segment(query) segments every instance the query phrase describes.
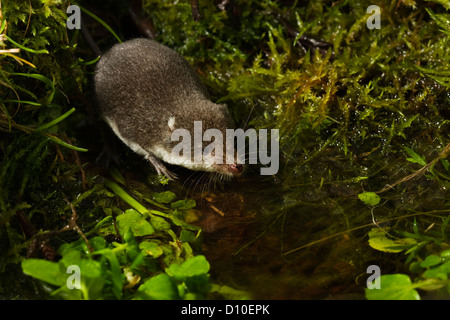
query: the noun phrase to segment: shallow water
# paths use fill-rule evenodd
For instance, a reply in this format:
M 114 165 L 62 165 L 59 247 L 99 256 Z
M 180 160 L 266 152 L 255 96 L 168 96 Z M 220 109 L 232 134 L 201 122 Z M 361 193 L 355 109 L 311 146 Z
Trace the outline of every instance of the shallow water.
M 211 264 L 211 275 L 215 281 L 249 292 L 253 299 L 364 299 L 364 289 L 369 275 L 366 271 L 368 266 L 374 264 L 381 265 L 383 258 L 369 246 L 365 235 L 368 228 L 349 233 L 334 234 L 347 230 L 355 224 L 366 224 L 371 222 L 371 214 L 365 208 L 360 219 L 349 224 L 347 216 L 335 202 L 326 200 L 326 195 L 316 196 L 314 200 L 308 187 L 304 187 L 298 199 L 291 199 L 290 191 L 284 193 L 282 182 L 273 177 L 251 176 L 232 181 L 225 186 L 223 190 L 214 190 L 207 194 L 195 194 L 189 195 L 196 199 L 200 220 L 195 223 L 203 228 L 204 234 L 203 253 Z M 347 202 L 360 206 L 355 198 Z

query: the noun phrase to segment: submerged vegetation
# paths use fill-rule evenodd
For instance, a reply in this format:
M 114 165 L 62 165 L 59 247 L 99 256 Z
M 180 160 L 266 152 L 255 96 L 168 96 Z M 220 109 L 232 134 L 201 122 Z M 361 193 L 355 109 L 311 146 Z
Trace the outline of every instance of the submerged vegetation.
M 198 9 L 189 1 L 144 0 L 136 11 L 156 35 L 156 39 L 181 53 L 195 67 L 214 99 L 228 105 L 239 127 L 271 128 L 280 130 L 281 169 L 275 177 L 259 177 L 249 169 L 246 177 L 218 189 L 202 193 L 197 181 L 174 183 L 159 179 L 147 164 L 119 145 L 117 151 L 123 163 L 107 166 L 96 160 L 109 137 L 96 111 L 91 77 L 97 60 L 79 31 L 66 29 L 68 1 L 0 1 L 1 38 L 0 63 L 0 295 L 5 298 L 126 299 L 274 298 L 283 299 L 336 297 L 378 299 L 450 298 L 450 198 L 448 190 L 450 183 L 450 2 L 445 0 L 427 1 L 267 1 L 199 1 Z M 118 41 L 139 36 L 140 27 L 131 27 L 124 2 L 111 0 L 96 4 L 79 1 L 90 17 L 85 25 L 102 51 Z M 381 271 L 381 289 L 367 289 L 368 266 L 377 265 Z M 77 265 L 82 276 L 80 290 L 70 290 L 67 269 Z M 373 4 L 380 6 L 380 28 L 368 29 L 368 7 Z M 213 211 L 208 218 L 205 208 Z

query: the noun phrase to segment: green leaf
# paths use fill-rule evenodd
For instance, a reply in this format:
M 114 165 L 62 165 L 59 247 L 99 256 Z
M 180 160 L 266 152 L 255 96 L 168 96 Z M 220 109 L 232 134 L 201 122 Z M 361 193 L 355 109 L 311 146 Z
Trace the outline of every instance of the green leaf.
M 48 123 L 42 125 L 35 129 L 35 131 L 41 131 L 49 128 L 53 126 L 62 121 L 74 112 L 77 109 L 73 108 L 71 109 L 59 117 L 53 120 Z
M 16 42 L 6 35 L 4 35 L 7 40 L 19 48 L 26 51 L 36 54 L 49 54 L 49 51 L 45 49 L 40 50 L 36 50 L 28 48 L 24 46 L 23 46 Z M 3 22 L 2 25 L 3 27 Z M 5 19 L 4 21 L 6 21 Z
M 450 163 L 449 161 L 445 159 L 441 159 L 441 161 L 440 159 L 441 163 L 446 171 L 449 172 L 450 172 Z
M 167 204 L 171 202 L 176 199 L 176 194 L 170 191 L 166 191 L 164 192 L 153 194 L 153 199 L 158 202 L 161 203 Z
M 180 299 L 177 287 L 173 280 L 166 274 L 165 274 L 160 274 L 147 280 L 144 284 L 139 287 L 138 292 L 137 298 L 140 299 L 169 300 Z
M 150 218 L 150 222 L 153 227 L 157 230 L 167 230 L 171 229 L 171 227 L 170 223 L 165 220 L 164 218 L 155 216 L 153 216 Z
M 228 300 L 250 300 L 252 296 L 248 292 L 235 289 L 231 287 L 224 285 L 212 284 L 211 288 L 211 292 L 216 292 Z
M 134 236 L 142 236 L 149 235 L 154 233 L 154 229 L 150 223 L 138 212 L 133 209 L 129 209 L 122 214 L 117 216 L 116 220 L 119 231 L 119 233 L 123 236 L 128 228 L 131 230 Z
M 358 194 L 359 199 L 368 205 L 373 206 L 377 205 L 380 201 L 380 197 L 375 193 L 373 192 L 365 192 Z
M 211 289 L 211 284 L 209 280 L 209 274 L 201 274 L 201 275 L 190 277 L 186 279 L 182 285 L 183 289 L 187 289 L 184 295 L 181 290 L 179 291 L 181 296 L 185 299 L 190 299 L 190 297 L 197 299 L 205 299 L 207 294 Z
M 81 260 L 81 251 L 77 249 L 69 249 L 64 251 L 63 258 L 58 262 L 62 264 L 66 267 L 66 268 L 71 265 L 78 265 L 80 260 Z
M 436 24 L 442 28 L 441 30 L 448 35 L 450 35 L 450 15 L 448 14 L 435 14 L 431 9 L 427 8 L 425 8 L 429 14 L 432 19 L 436 22 Z M 445 6 L 447 10 L 450 9 L 450 1 L 446 1 L 444 0 L 439 2 Z
M 102 269 L 103 267 L 101 262 L 91 259 L 81 259 L 79 263 L 80 270 L 82 277 L 90 278 L 94 278 L 101 277 L 102 275 Z
M 120 187 L 115 183 L 110 181 L 105 181 L 105 186 L 106 186 L 112 190 L 115 194 L 121 198 L 130 205 L 136 210 L 142 214 L 148 212 L 148 209 L 145 207 L 132 197 Z
M 93 253 L 95 254 L 100 254 L 104 256 L 108 260 L 111 273 L 112 289 L 114 296 L 118 299 L 120 299 L 122 292 L 122 285 L 125 279 L 125 278 L 121 270 L 119 262 L 114 252 L 110 249 L 103 249 L 103 250 Z
M 450 10 L 450 1 L 448 0 L 425 0 L 428 1 L 438 3 L 442 5 L 448 10 Z M 427 10 L 428 12 L 428 8 L 424 8 Z
M 203 255 L 199 255 L 187 260 L 181 264 L 173 264 L 168 267 L 166 271 L 169 275 L 180 281 L 184 281 L 186 279 L 190 277 L 196 276 L 208 273 L 210 266 L 206 259 Z
M 434 266 L 440 263 L 441 263 L 442 260 L 441 257 L 440 257 L 436 255 L 432 254 L 428 256 L 427 256 L 425 260 L 420 263 L 420 266 L 424 268 L 431 267 L 429 266 Z
M 127 228 L 124 235 L 123 234 L 123 239 L 126 243 L 126 252 L 128 257 L 136 262 L 140 259 L 142 259 L 142 254 L 137 241 L 133 234 L 132 230 L 129 228 Z
M 79 260 L 71 264 L 78 266 L 80 271 L 80 290 L 68 289 L 66 282 L 58 289 L 52 292 L 51 295 L 66 299 L 86 299 L 84 300 L 92 299 L 94 300 L 104 298 L 104 294 L 103 290 L 106 282 L 104 276 L 104 270 L 105 264 L 92 259 L 77 259 Z M 66 258 L 72 254 L 75 250 L 69 250 L 66 254 Z M 66 279 L 72 275 L 70 273 L 66 275 Z
M 83 292 L 84 299 L 98 299 L 102 297 L 102 292 L 106 282 L 106 280 L 103 275 L 105 264 L 95 260 L 91 259 L 80 259 L 79 263 L 81 278 L 81 284 Z
M 369 235 L 369 245 L 373 248 L 380 251 L 396 253 L 404 250 L 417 242 L 415 239 L 409 238 L 396 239 L 394 240 L 388 238 L 386 232 L 379 228 L 372 228 L 368 235 Z
M 146 242 L 142 242 L 139 244 L 139 248 L 142 250 L 143 254 L 151 256 L 154 258 L 156 258 L 162 255 L 163 254 L 163 250 L 159 244 L 158 243 L 145 241 Z
M 51 92 L 47 102 L 49 104 L 52 102 L 54 95 L 56 91 L 53 81 L 46 77 L 40 74 L 35 74 L 17 73 L 12 73 L 9 75 L 16 75 L 23 76 L 36 79 L 41 81 L 47 85 L 51 90 Z
M 405 151 L 411 156 L 411 158 L 407 158 L 406 160 L 413 163 L 417 163 L 423 166 L 427 165 L 426 161 L 424 159 L 411 149 L 407 147 L 404 147 Z
M 191 199 L 188 199 L 184 200 L 179 200 L 170 204 L 172 209 L 176 209 L 187 210 L 195 207 L 196 205 L 196 204 L 195 200 Z
M 450 261 L 447 262 L 439 266 L 425 271 L 423 275 L 426 278 L 435 278 L 443 280 L 447 280 L 450 273 Z
M 182 230 L 180 234 L 180 241 L 185 242 L 191 242 L 195 240 L 195 234 L 193 232 L 186 230 Z
M 166 218 L 171 220 L 175 225 L 183 228 L 184 229 L 197 231 L 201 229 L 200 227 L 192 225 L 178 218 L 178 213 L 176 210 L 171 214 L 166 214 L 162 212 L 155 210 L 149 210 L 148 213 Z
M 97 16 L 85 8 L 80 6 L 81 10 L 88 15 L 94 19 L 106 28 L 116 39 L 119 43 L 122 43 L 121 39 L 119 37 L 108 24 L 101 19 Z
M 380 278 L 380 289 L 371 289 L 365 288 L 365 295 L 368 300 L 420 300 L 420 297 L 417 291 L 414 289 L 415 287 L 411 282 L 410 278 L 406 275 L 402 274 L 392 274 L 388 275 L 382 275 Z
M 446 260 L 450 259 L 450 249 L 449 249 L 442 251 L 440 254 L 441 258 Z
M 42 132 L 41 134 L 46 137 L 50 139 L 52 141 L 58 144 L 67 148 L 81 152 L 87 152 L 88 150 L 88 149 L 77 147 L 65 142 L 57 137 L 45 132 Z
M 23 273 L 27 275 L 31 276 L 37 279 L 48 283 L 52 285 L 58 286 L 62 286 L 66 281 L 69 275 L 64 272 L 66 271 L 61 269 L 62 266 L 58 263 L 45 260 L 41 259 L 27 259 L 22 261 L 21 265 Z

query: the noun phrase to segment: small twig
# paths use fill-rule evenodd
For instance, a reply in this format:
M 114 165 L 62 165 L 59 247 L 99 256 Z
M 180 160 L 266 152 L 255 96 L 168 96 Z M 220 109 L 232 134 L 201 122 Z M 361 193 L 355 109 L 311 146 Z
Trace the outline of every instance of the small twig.
M 415 172 L 407 176 L 400 179 L 394 183 L 390 184 L 375 193 L 382 193 L 389 190 L 393 188 L 397 185 L 405 182 L 411 179 L 422 176 L 429 168 L 435 165 L 435 163 L 441 159 L 443 159 L 450 155 L 450 142 L 440 153 L 438 156 L 426 165 L 421 168 Z
M 193 19 L 197 22 L 201 19 L 201 15 L 199 11 L 199 4 L 198 0 L 191 0 L 191 7 L 192 15 Z
M 87 238 L 84 234 L 81 229 L 77 224 L 76 222 L 77 218 L 77 214 L 75 209 L 72 204 L 66 197 L 64 194 L 64 199 L 68 204 L 71 209 L 72 213 L 72 215 L 70 219 L 68 224 L 59 231 L 61 232 L 67 230 L 73 230 L 75 231 L 82 237 L 91 253 L 95 250 L 93 248 L 90 244 Z
M 242 251 L 249 246 L 254 243 L 258 240 L 280 219 L 280 217 L 286 214 L 284 213 L 285 212 L 281 213 L 264 229 L 260 234 L 250 241 L 244 245 L 235 252 L 234 251 L 233 256 L 236 256 Z M 286 254 L 290 253 L 289 251 L 288 253 L 284 253 Z
M 11 53 L 19 53 L 20 51 L 20 49 L 18 48 L 13 48 L 11 49 L 4 49 L 0 50 L 0 54 Z
M 80 170 L 82 179 L 82 186 L 83 190 L 84 190 L 88 189 L 86 187 L 87 184 L 86 179 L 86 174 L 81 163 L 79 156 L 78 151 L 74 150 L 72 150 L 73 156 L 74 154 L 76 164 Z M 63 137 L 64 137 L 66 141 L 70 144 L 72 144 L 72 142 L 68 136 L 64 133 Z
M 24 33 L 24 37 L 26 35 L 29 28 L 30 23 L 31 19 L 32 11 L 32 7 L 31 0 L 29 0 L 29 15 L 26 28 Z
M 212 209 L 217 213 L 223 217 L 225 216 L 225 213 L 219 209 L 214 206 L 214 205 L 211 204 L 209 205 L 211 209 Z
M 329 240 L 338 236 L 346 234 L 351 232 L 369 227 L 374 226 L 373 222 L 371 223 L 356 227 L 336 233 L 309 243 L 305 245 L 292 249 L 286 252 L 282 253 L 285 256 L 296 252 L 316 244 Z M 431 213 L 445 212 L 449 212 L 450 210 L 436 210 L 429 212 L 419 212 L 402 216 L 384 220 L 381 221 L 377 224 L 383 224 L 387 222 L 394 221 L 415 216 L 426 215 L 435 216 Z

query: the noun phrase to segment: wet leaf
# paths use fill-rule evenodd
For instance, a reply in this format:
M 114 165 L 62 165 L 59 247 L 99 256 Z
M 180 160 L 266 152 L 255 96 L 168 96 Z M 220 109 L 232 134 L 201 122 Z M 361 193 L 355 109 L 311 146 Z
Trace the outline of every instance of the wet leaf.
M 162 255 L 164 252 L 160 245 L 157 243 L 153 242 L 149 242 L 145 241 L 147 242 L 141 242 L 139 245 L 139 247 L 145 255 L 149 255 L 155 258 L 156 258 Z
M 164 218 L 155 216 L 152 216 L 150 220 L 151 225 L 157 230 L 167 230 L 171 229 L 171 227 L 170 223 L 165 220 Z
M 435 278 L 443 280 L 447 280 L 450 273 L 450 261 L 447 262 L 434 268 L 426 270 L 423 275 L 426 278 Z
M 195 207 L 196 205 L 196 204 L 195 200 L 191 199 L 186 199 L 188 200 L 181 200 L 171 203 L 171 208 L 174 209 L 187 210 Z
M 409 154 L 411 158 L 407 158 L 406 160 L 413 163 L 417 163 L 423 166 L 427 165 L 426 161 L 419 155 L 411 149 L 407 147 L 404 147 L 405 151 Z
M 209 271 L 210 265 L 206 259 L 203 255 L 199 255 L 185 261 L 181 264 L 173 264 L 168 268 L 166 270 L 167 273 L 172 276 L 176 279 L 182 281 L 187 278 L 200 275 L 205 274 Z
M 440 255 L 441 257 L 442 258 L 446 260 L 450 259 L 450 249 L 442 251 Z
M 380 198 L 376 193 L 372 192 L 366 192 L 358 194 L 359 199 L 368 205 L 373 206 L 377 205 L 380 201 Z
M 366 298 L 369 300 L 420 300 L 420 297 L 414 286 L 411 282 L 410 278 L 406 275 L 402 274 L 391 274 L 387 275 L 382 275 L 380 278 L 380 289 L 370 289 L 366 288 L 365 291 Z
M 144 284 L 139 287 L 137 299 L 169 300 L 180 299 L 178 292 L 177 286 L 174 282 L 167 274 L 163 273 L 147 280 Z
M 441 263 L 442 259 L 438 256 L 433 254 L 428 256 L 427 256 L 425 260 L 420 263 L 420 266 L 424 268 L 431 267 L 429 266 L 434 266 L 440 263 Z
M 170 191 L 166 191 L 164 192 L 153 194 L 153 199 L 158 202 L 161 203 L 167 204 L 171 202 L 176 199 L 176 194 Z
M 195 240 L 195 234 L 193 232 L 185 230 L 182 230 L 180 234 L 180 240 L 183 242 L 191 242 Z
M 393 239 L 388 238 L 386 232 L 379 228 L 373 228 L 369 233 L 369 245 L 373 248 L 380 251 L 387 252 L 391 252 L 393 253 L 400 252 L 408 248 L 417 242 L 416 240 L 411 238 Z
M 125 277 L 121 270 L 119 262 L 116 255 L 114 253 L 111 249 L 105 249 L 101 251 L 101 254 L 108 259 L 110 271 L 111 273 L 112 291 L 114 295 L 117 299 L 120 299 L 122 291 L 122 284 L 124 283 Z
M 61 265 L 57 263 L 41 259 L 27 259 L 22 261 L 22 269 L 25 274 L 33 277 L 53 285 L 58 286 L 63 285 L 66 281 L 68 275 L 64 274 L 65 270 L 61 270 Z
M 116 220 L 119 231 L 122 236 L 123 236 L 128 228 L 131 230 L 134 236 L 142 236 L 149 235 L 154 233 L 154 229 L 150 223 L 138 212 L 132 209 L 126 211 L 121 215 L 117 216 Z

